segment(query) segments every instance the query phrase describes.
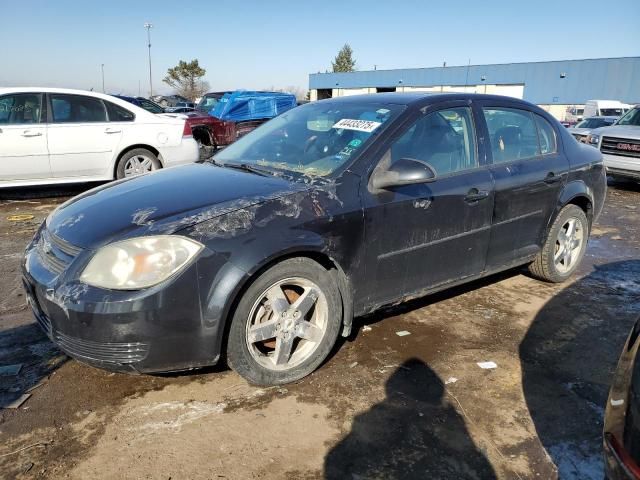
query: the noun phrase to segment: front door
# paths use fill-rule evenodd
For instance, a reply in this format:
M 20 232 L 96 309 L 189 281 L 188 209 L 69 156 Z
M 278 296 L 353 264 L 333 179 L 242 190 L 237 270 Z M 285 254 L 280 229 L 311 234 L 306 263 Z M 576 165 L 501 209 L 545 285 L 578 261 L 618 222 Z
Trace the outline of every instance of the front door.
M 47 178 L 51 176 L 47 146 L 47 130 L 46 125 L 43 121 L 42 106 L 42 93 L 19 93 L 0 96 L 0 182 Z
M 122 129 L 108 122 L 106 107 L 103 101 L 98 98 L 80 95 L 58 94 L 51 93 L 50 98 L 51 112 L 48 133 L 48 144 L 52 172 L 55 177 L 99 177 L 109 176 L 113 157 L 122 135 Z
M 547 226 L 557 205 L 560 192 L 567 179 L 569 168 L 569 161 L 558 145 L 557 135 L 551 123 L 541 116 L 531 111 L 485 101 L 481 106 L 486 125 L 492 159 L 491 171 L 495 182 L 495 203 L 490 245 L 487 257 L 487 270 L 494 270 L 519 262 L 538 253 L 545 238 Z
M 391 141 L 379 164 L 389 166 L 401 158 L 410 158 L 428 163 L 436 171 L 437 179 L 429 183 L 391 187 L 382 191 L 373 191 L 371 185 L 364 185 L 362 195 L 365 208 L 365 231 L 367 246 L 367 275 L 370 287 L 368 300 L 373 303 L 384 303 L 406 295 L 480 273 L 483 269 L 489 240 L 493 202 L 492 177 L 487 167 L 481 165 L 471 106 L 466 102 L 449 102 L 429 107 Z

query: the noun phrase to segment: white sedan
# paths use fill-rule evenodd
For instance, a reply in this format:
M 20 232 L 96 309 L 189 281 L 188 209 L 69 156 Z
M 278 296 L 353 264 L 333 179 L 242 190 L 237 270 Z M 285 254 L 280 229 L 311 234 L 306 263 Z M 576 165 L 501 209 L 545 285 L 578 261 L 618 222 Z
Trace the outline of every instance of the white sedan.
M 182 116 L 156 115 L 118 98 L 93 92 L 52 88 L 0 88 L 0 187 L 5 187 L 110 180 L 143 173 L 160 168 L 195 162 L 199 159 L 198 143 L 193 139 L 191 129 Z

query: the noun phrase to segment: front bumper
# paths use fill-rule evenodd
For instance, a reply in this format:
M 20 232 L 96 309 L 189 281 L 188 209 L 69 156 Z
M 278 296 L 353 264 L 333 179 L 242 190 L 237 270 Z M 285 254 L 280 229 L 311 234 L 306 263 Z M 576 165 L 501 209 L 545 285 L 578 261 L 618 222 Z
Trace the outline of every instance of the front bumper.
M 221 283 L 220 276 L 231 268 L 238 278 L 245 274 L 226 264 L 221 257 L 207 250 L 193 263 L 178 275 L 154 287 L 137 291 L 121 291 L 101 289 L 77 282 L 78 273 L 92 255 L 87 251 L 80 253 L 64 272 L 51 272 L 51 265 L 44 261 L 36 246 L 37 236 L 25 253 L 23 265 L 23 281 L 28 300 L 36 319 L 50 339 L 64 352 L 82 362 L 105 369 L 133 373 L 150 373 L 185 370 L 215 364 L 219 358 L 224 327 L 222 308 L 215 305 L 216 298 L 225 303 L 227 297 L 215 286 Z M 228 284 L 229 275 L 225 275 Z
M 603 153 L 603 158 L 607 173 L 615 176 L 640 180 L 640 158 L 620 156 L 621 155 L 614 155 Z
M 604 437 L 603 446 L 605 465 L 605 480 L 634 480 L 637 478 L 625 463 L 629 463 L 629 458 L 620 456 L 625 455 L 616 440 L 612 435 L 605 433 Z

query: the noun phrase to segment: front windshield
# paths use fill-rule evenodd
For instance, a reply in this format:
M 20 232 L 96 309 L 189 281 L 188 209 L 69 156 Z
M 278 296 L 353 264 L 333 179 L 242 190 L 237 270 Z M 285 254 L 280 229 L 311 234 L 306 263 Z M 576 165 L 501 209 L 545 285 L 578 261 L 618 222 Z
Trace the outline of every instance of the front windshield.
M 636 107 L 628 112 L 622 118 L 618 120 L 617 125 L 623 125 L 640 126 L 640 108 Z
M 140 106 L 144 109 L 150 112 L 155 114 L 164 112 L 164 109 L 159 105 L 153 102 L 152 102 L 145 100 L 137 100 L 140 102 Z
M 603 119 L 595 118 L 589 118 L 579 122 L 576 126 L 576 128 L 597 128 L 603 126 L 609 125 L 613 122 Z
M 216 96 L 204 96 L 198 104 L 197 109 L 203 112 L 207 113 L 216 106 L 220 98 Z
M 286 112 L 271 120 L 220 152 L 214 157 L 215 161 L 264 167 L 316 176 L 328 176 L 348 162 L 360 150 L 367 144 L 368 140 L 383 130 L 383 125 L 388 124 L 406 108 L 401 105 L 366 102 L 342 102 L 326 101 L 304 105 Z

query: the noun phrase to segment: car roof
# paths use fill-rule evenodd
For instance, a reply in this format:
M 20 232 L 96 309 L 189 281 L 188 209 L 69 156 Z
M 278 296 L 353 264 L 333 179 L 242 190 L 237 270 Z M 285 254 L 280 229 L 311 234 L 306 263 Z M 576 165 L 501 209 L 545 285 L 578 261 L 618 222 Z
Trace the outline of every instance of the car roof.
M 356 95 L 326 99 L 319 101 L 328 102 L 351 103 L 366 103 L 370 102 L 395 104 L 400 105 L 421 105 L 439 102 L 445 100 L 497 100 L 523 104 L 521 105 L 534 106 L 528 102 L 514 97 L 495 95 L 454 92 L 453 92 L 390 92 L 386 93 L 379 93 Z
M 111 96 L 124 100 L 134 103 L 137 99 L 133 97 L 121 95 L 114 94 L 110 94 Z
M 141 115 L 144 119 L 145 115 L 149 120 L 155 119 L 156 115 L 151 113 L 135 104 L 124 99 L 119 96 L 84 90 L 49 87 L 0 87 L 0 95 L 16 93 L 56 93 L 74 95 L 81 95 L 99 98 L 129 109 L 133 109 L 136 115 Z

